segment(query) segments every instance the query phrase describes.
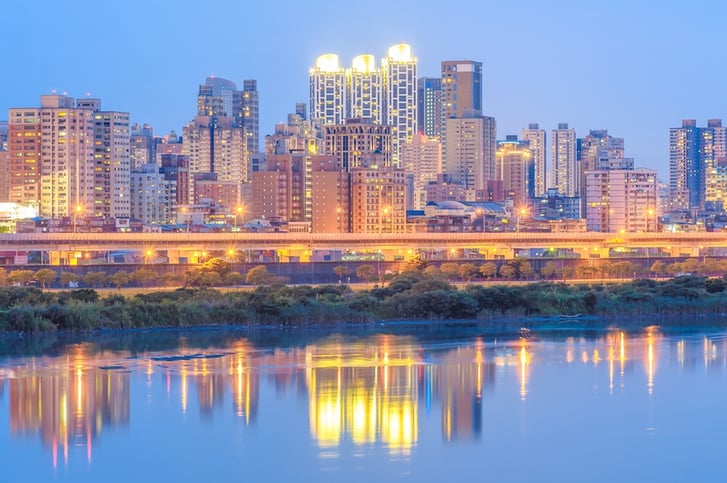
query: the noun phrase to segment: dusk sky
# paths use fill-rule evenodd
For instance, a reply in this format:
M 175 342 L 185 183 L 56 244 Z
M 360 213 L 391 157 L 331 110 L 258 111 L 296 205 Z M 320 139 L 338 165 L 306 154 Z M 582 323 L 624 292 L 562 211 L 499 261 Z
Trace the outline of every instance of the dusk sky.
M 682 118 L 694 118 L 701 127 L 708 118 L 727 118 L 727 98 L 722 87 L 726 74 L 723 27 L 727 17 L 727 2 L 702 0 L 649 2 L 614 0 L 608 2 L 542 1 L 526 0 L 517 2 L 368 0 L 364 2 L 223 0 L 195 2 L 68 0 L 5 0 L 0 11 L 0 34 L 5 44 L 0 119 L 7 119 L 7 108 L 39 106 L 40 95 L 55 91 L 75 97 L 101 97 L 105 109 L 131 112 L 132 122 L 151 123 L 157 135 L 180 130 L 195 115 L 197 88 L 210 74 L 236 81 L 241 89 L 244 78 L 258 80 L 261 138 L 293 111 L 295 102 L 308 102 L 308 69 L 320 53 L 337 53 L 347 68 L 355 54 L 372 53 L 379 59 L 392 44 L 409 42 L 419 60 L 418 76 L 438 76 L 441 60 L 475 60 L 483 62 L 485 114 L 496 117 L 498 140 L 519 132 L 532 121 L 548 131 L 567 121 L 580 138 L 590 129 L 608 129 L 610 134 L 625 138 L 626 155 L 636 157 L 635 166 L 657 168 L 661 180 L 668 181 L 668 128 L 680 126 Z

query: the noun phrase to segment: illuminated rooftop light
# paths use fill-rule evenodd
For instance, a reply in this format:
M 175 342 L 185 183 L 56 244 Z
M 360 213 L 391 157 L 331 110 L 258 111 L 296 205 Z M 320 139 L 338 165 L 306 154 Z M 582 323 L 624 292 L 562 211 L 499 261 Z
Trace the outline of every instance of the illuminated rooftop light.
M 374 55 L 368 54 L 363 54 L 353 58 L 352 65 L 353 70 L 364 73 L 368 73 L 372 72 L 376 70 L 375 59 Z
M 321 71 L 326 72 L 335 72 L 340 70 L 339 59 L 337 54 L 328 53 L 320 56 L 316 59 L 315 68 Z
M 389 48 L 388 53 L 389 58 L 396 62 L 410 62 L 414 60 L 412 53 L 411 46 L 405 43 L 401 43 L 393 46 Z

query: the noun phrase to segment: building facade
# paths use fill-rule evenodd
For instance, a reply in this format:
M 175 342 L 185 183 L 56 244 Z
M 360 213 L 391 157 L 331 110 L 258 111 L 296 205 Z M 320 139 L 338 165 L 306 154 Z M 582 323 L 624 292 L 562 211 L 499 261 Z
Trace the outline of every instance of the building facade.
M 540 197 L 546 195 L 547 183 L 547 158 L 546 131 L 539 128 L 539 124 L 535 123 L 530 123 L 527 129 L 521 129 L 521 139 L 528 142 L 533 161 L 534 169 L 534 188 L 535 196 Z
M 417 121 L 417 68 L 418 62 L 413 53 L 410 45 L 401 43 L 390 47 L 387 56 L 382 59 L 382 72 L 384 84 L 385 100 L 385 113 L 384 120 L 386 125 L 391 126 L 392 134 L 392 162 L 395 167 L 400 167 L 400 153 L 402 144 L 412 137 L 416 131 Z
M 329 53 L 321 55 L 317 58 L 314 66 L 309 70 L 310 92 L 310 114 L 311 120 L 321 126 L 342 124 L 347 117 L 346 108 L 348 104 L 346 74 L 345 69 L 340 65 L 338 55 Z
M 515 206 L 524 206 L 535 196 L 534 185 L 534 167 L 532 154 L 529 148 L 529 143 L 509 134 L 504 141 L 499 141 L 496 156 L 496 176 L 498 180 L 502 180 L 506 199 L 511 200 Z
M 485 190 L 488 182 L 496 179 L 496 170 L 495 166 L 496 154 L 496 128 L 494 118 L 485 116 L 474 116 L 462 118 L 447 118 L 445 132 L 448 149 L 444 155 L 443 172 L 448 176 L 448 182 L 462 184 L 466 189 Z
M 346 118 L 365 118 L 370 119 L 376 124 L 383 124 L 383 86 L 381 69 L 377 67 L 375 57 L 369 54 L 364 54 L 355 57 L 352 62 L 352 67 L 346 73 L 347 78 L 348 104 L 346 111 Z
M 587 215 L 587 227 L 588 231 L 613 232 L 651 232 L 658 231 L 658 197 L 656 172 L 648 169 L 634 169 L 632 170 L 597 170 L 589 171 L 586 176 L 588 197 L 590 200 Z
M 351 189 L 352 233 L 403 233 L 406 228 L 406 179 L 404 169 L 376 165 L 354 167 L 351 172 Z
M 574 129 L 568 127 L 568 123 L 560 123 L 557 129 L 553 130 L 551 136 L 552 182 L 549 187 L 557 188 L 559 192 L 569 197 L 575 197 L 580 195 L 579 191 L 578 174 L 576 167 L 576 135 Z
M 411 179 L 411 190 L 408 194 L 407 206 L 411 209 L 423 209 L 427 202 L 426 193 L 426 187 L 429 182 L 436 181 L 438 176 L 442 171 L 442 162 L 441 143 L 435 138 L 431 138 L 422 134 L 417 134 L 402 146 L 402 165 L 407 174 Z
M 423 77 L 419 79 L 417 87 L 418 91 L 417 98 L 418 105 L 417 112 L 417 133 L 425 135 L 430 138 L 435 138 L 441 141 L 442 137 L 442 124 L 443 120 L 442 101 L 442 78 Z

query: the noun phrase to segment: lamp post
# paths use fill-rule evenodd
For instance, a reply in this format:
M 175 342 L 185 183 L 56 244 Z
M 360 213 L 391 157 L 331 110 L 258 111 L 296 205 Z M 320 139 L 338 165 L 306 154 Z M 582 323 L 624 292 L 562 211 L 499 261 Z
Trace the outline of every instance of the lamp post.
M 645 228 L 645 232 L 649 232 L 649 223 L 654 214 L 654 209 L 649 207 L 646 211 Z
M 237 206 L 235 210 L 235 214 L 234 231 L 238 231 L 238 220 L 239 216 L 241 216 L 244 210 L 245 209 L 241 206 Z
M 73 232 L 77 234 L 77 217 L 81 214 L 83 210 L 83 206 L 79 204 L 77 204 L 74 209 L 73 220 Z
M 527 213 L 527 208 L 523 207 L 521 207 L 518 211 L 518 215 L 516 231 L 520 233 L 522 220 L 524 218 Z
M 189 213 L 189 209 L 186 205 L 181 208 L 182 213 L 184 213 L 186 219 L 187 231 L 188 234 L 190 231 L 190 220 L 191 214 Z

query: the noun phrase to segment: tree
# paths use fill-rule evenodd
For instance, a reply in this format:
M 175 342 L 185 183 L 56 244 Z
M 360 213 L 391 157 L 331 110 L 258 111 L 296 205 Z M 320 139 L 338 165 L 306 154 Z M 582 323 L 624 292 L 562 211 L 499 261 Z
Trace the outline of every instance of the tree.
M 452 280 L 456 280 L 459 276 L 459 264 L 452 262 L 448 262 L 440 264 L 440 269 L 447 279 Z
M 657 276 L 662 276 L 666 271 L 667 267 L 665 262 L 661 261 L 656 261 L 651 265 L 650 270 L 653 273 Z
M 274 275 L 270 273 L 264 265 L 260 265 L 250 269 L 247 273 L 245 279 L 247 283 L 254 285 L 267 285 L 273 283 L 275 279 Z
M 8 276 L 7 272 L 4 268 L 0 268 L 0 286 L 6 286 L 8 283 Z
M 224 285 L 231 286 L 237 286 L 241 284 L 244 279 L 243 275 L 239 272 L 235 271 L 231 271 L 224 276 L 223 281 Z
M 107 276 L 105 272 L 99 271 L 98 272 L 90 271 L 84 275 L 83 279 L 84 283 L 92 287 L 101 287 L 106 281 Z
M 183 279 L 183 276 L 175 273 L 165 272 L 160 275 L 159 279 L 161 284 L 166 287 L 171 286 L 180 286 Z
M 193 270 L 187 273 L 186 281 L 187 285 L 197 287 L 207 287 L 218 286 L 223 282 L 218 272 L 207 270 Z
M 53 270 L 45 268 L 46 269 L 40 269 L 34 273 L 33 279 L 40 283 L 42 288 L 47 288 L 47 286 L 53 283 L 58 276 L 58 274 Z
M 424 275 L 428 278 L 433 279 L 440 279 L 444 276 L 439 268 L 439 267 L 432 265 L 431 266 L 427 266 L 423 271 Z
M 150 269 L 141 267 L 129 276 L 143 287 L 148 287 L 154 284 L 158 279 L 158 274 L 154 271 Z
M 459 276 L 465 280 L 471 281 L 479 271 L 478 267 L 472 263 L 468 262 L 460 265 L 459 268 Z
M 549 261 L 541 268 L 540 273 L 542 277 L 549 279 L 553 278 L 557 276 L 557 267 L 554 261 Z
M 406 261 L 406 266 L 405 270 L 410 271 L 418 271 L 426 269 L 429 266 L 425 259 L 424 261 L 419 254 L 416 254 Z
M 360 279 L 369 282 L 373 281 L 377 276 L 377 272 L 375 267 L 371 265 L 362 265 L 356 268 L 356 276 Z
M 30 270 L 14 270 L 9 273 L 8 277 L 8 281 L 12 284 L 25 285 L 33 279 L 34 273 Z
M 483 277 L 488 278 L 492 278 L 496 277 L 498 271 L 497 266 L 494 262 L 486 262 L 481 266 L 479 270 Z
M 517 270 L 511 263 L 507 263 L 500 266 L 499 271 L 500 276 L 506 279 L 514 279 L 517 274 Z
M 73 284 L 77 284 L 80 281 L 81 277 L 77 274 L 73 272 L 62 271 L 60 275 L 60 281 L 63 286 L 69 287 Z
M 528 260 L 521 260 L 520 267 L 519 266 L 520 272 L 520 277 L 527 279 L 532 279 L 535 275 L 535 271 L 532 266 Z
M 208 271 L 216 272 L 222 277 L 228 274 L 231 270 L 229 263 L 219 258 L 211 258 L 205 262 L 201 268 Z
M 333 271 L 338 275 L 339 279 L 339 283 L 341 283 L 343 278 L 349 273 L 349 269 L 348 266 L 344 265 L 338 265 L 333 268 Z
M 108 281 L 112 284 L 120 291 L 121 286 L 128 284 L 130 280 L 129 274 L 125 271 L 118 271 L 108 277 Z

